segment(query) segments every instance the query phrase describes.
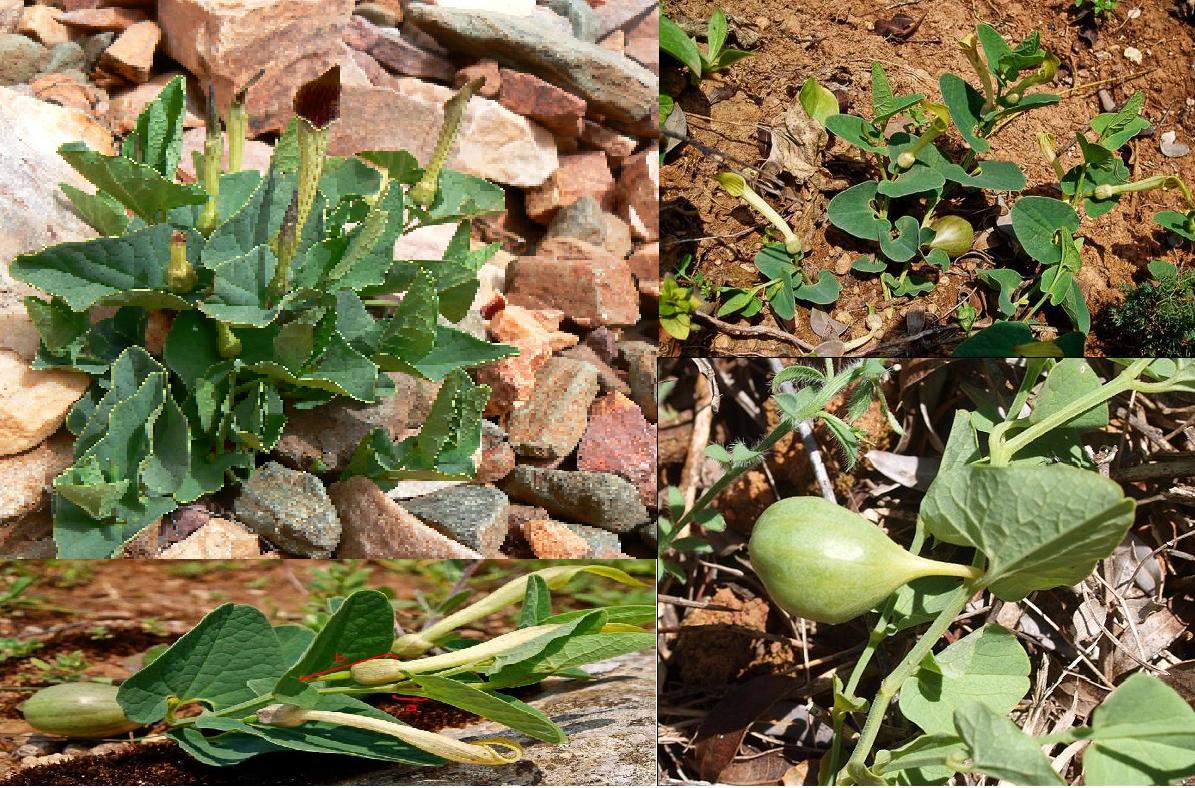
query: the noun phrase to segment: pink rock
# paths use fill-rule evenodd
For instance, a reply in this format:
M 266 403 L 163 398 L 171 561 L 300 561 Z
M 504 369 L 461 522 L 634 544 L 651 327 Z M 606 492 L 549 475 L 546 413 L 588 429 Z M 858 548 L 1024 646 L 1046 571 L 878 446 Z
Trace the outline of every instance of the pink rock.
M 578 342 L 577 336 L 554 330 L 559 324 L 559 317 L 554 325 L 540 313 L 513 305 L 508 305 L 490 317 L 488 328 L 491 338 L 495 341 L 513 345 L 519 348 L 519 355 L 502 359 L 477 369 L 477 381 L 491 387 L 492 393 L 485 412 L 488 416 L 509 413 L 514 406 L 526 400 L 531 394 L 536 384 L 536 374 L 555 350 Z
M 259 537 L 238 523 L 220 518 L 213 518 L 185 539 L 172 545 L 157 556 L 162 559 L 220 560 L 258 558 L 261 554 Z
M 397 503 L 391 500 L 368 478 L 358 476 L 332 485 L 328 491 L 342 526 L 342 537 L 336 552 L 338 558 L 483 558 L 481 554 L 445 536 L 417 519 Z
M 636 278 L 641 293 L 654 292 L 658 297 L 660 280 L 659 261 L 659 241 L 638 246 L 627 262 L 632 274 Z
M 155 22 L 147 20 L 132 25 L 119 35 L 112 45 L 101 55 L 99 66 L 111 72 L 119 75 L 135 83 L 146 83 L 150 76 L 154 56 L 161 38 L 161 30 Z
M 143 10 L 131 8 L 97 8 L 93 9 L 83 9 L 60 13 L 57 18 L 59 22 L 72 28 L 92 32 L 109 31 L 120 32 L 139 22 L 147 21 L 149 17 Z
M 658 37 L 659 23 L 659 12 L 657 8 L 643 18 L 633 27 L 626 31 L 626 37 L 624 47 L 624 54 L 658 75 L 660 66 Z
M 0 523 L 8 524 L 12 519 L 33 513 L 48 505 L 52 480 L 73 463 L 74 437 L 64 432 L 22 453 L 10 456 L 0 456 Z
M 17 454 L 36 446 L 59 429 L 71 407 L 85 392 L 90 384 L 90 377 L 83 373 L 61 369 L 39 370 L 31 369 L 25 360 L 12 351 L 0 351 L 0 457 Z
M 527 522 L 522 526 L 522 534 L 536 557 L 543 559 L 582 559 L 588 557 L 592 549 L 587 541 L 562 524 L 551 520 L 538 519 Z
M 102 99 L 100 92 L 88 82 L 79 83 L 70 75 L 62 73 L 50 73 L 36 77 L 29 84 L 32 94 L 40 100 L 61 106 L 90 113 Z
M 620 30 L 615 30 L 604 38 L 598 42 L 600 47 L 622 54 L 626 43 L 626 37 L 624 31 Z
M 584 100 L 533 75 L 503 68 L 501 72 L 501 88 L 499 98 L 501 104 L 517 114 L 529 117 L 559 135 L 574 137 L 580 134 L 587 105 Z
M 532 308 L 547 307 L 560 310 L 573 321 L 584 326 L 611 325 L 633 325 L 639 318 L 638 293 L 626 261 L 613 256 L 602 249 L 578 240 L 564 237 L 554 237 L 544 240 L 535 257 L 521 257 L 509 265 L 507 272 L 507 298 L 510 303 Z
M 331 126 L 329 150 L 333 155 L 348 155 L 364 150 L 408 150 L 422 163 L 426 164 L 435 145 L 443 119 L 443 103 L 455 93 L 452 89 L 410 78 L 397 78 L 393 88 L 346 86 L 341 95 L 342 118 Z M 545 129 L 511 112 L 494 101 L 476 96 L 469 101 L 456 144 L 446 166 L 501 183 L 523 187 L 539 186 L 559 167 L 552 135 Z
M 204 84 L 213 81 L 219 107 L 227 107 L 232 95 L 260 70 L 265 72 L 247 96 L 253 134 L 282 130 L 292 117 L 292 100 L 296 88 L 346 59 L 341 36 L 352 12 L 353 0 L 253 0 L 249 2 L 230 2 L 226 0 L 159 0 L 157 16 L 163 30 L 163 49 Z
M 366 52 L 391 72 L 403 75 L 446 81 L 451 81 L 455 75 L 455 68 L 448 59 L 438 54 L 426 51 L 405 38 L 396 30 L 380 28 L 361 16 L 354 15 L 346 28 L 344 35 L 345 43 L 355 50 Z
M 540 186 L 526 191 L 525 204 L 527 215 L 541 224 L 549 223 L 559 208 L 572 204 L 582 195 L 587 194 L 595 198 L 604 210 L 611 210 L 614 204 L 615 184 L 607 163 L 605 154 L 597 151 L 561 156 L 558 169 Z
M 586 429 L 587 411 L 598 392 L 597 371 L 590 365 L 578 360 L 557 356 L 549 359 L 536 375 L 535 382 L 530 399 L 514 408 L 508 421 L 508 439 L 519 456 L 550 460 L 567 457 L 577 447 Z
M 20 19 L 24 9 L 24 5 L 23 0 L 0 0 L 0 33 L 10 33 L 15 32 L 20 22 Z
M 109 102 L 108 124 L 115 134 L 126 135 L 134 128 L 137 118 L 147 105 L 158 97 L 161 91 L 170 81 L 179 76 L 179 72 L 168 72 L 155 76 L 144 84 L 113 94 Z M 183 120 L 184 128 L 195 128 L 203 125 L 202 115 L 203 111 L 194 92 L 188 91 L 185 111 Z
M 634 137 L 617 132 L 591 120 L 584 120 L 580 139 L 585 143 L 606 153 L 610 160 L 611 167 L 620 164 L 623 159 L 633 153 L 638 144 L 638 140 Z
M 495 98 L 499 96 L 501 85 L 501 76 L 499 64 L 495 60 L 484 58 L 471 65 L 458 70 L 454 80 L 454 85 L 458 88 L 462 86 L 467 82 L 482 77 L 485 81 L 478 91 L 478 95 L 488 98 Z
M 624 164 L 618 180 L 618 214 L 630 225 L 633 234 L 638 240 L 653 241 L 658 240 L 659 206 L 659 162 L 658 149 L 654 146 L 629 158 Z
M 613 392 L 596 401 L 590 411 L 589 423 L 579 447 L 577 464 L 578 470 L 613 473 L 634 484 L 645 506 L 654 506 L 656 499 L 656 427 L 648 423 L 636 404 L 621 394 Z
M 16 32 L 26 35 L 51 48 L 58 44 L 70 41 L 73 35 L 70 28 L 57 20 L 58 10 L 48 5 L 32 5 L 25 8 L 21 13 Z

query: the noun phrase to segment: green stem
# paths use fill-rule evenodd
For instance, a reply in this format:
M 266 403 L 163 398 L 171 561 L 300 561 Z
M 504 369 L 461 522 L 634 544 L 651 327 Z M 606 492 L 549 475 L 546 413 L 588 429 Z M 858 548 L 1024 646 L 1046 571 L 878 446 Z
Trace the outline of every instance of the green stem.
M 843 771 L 838 774 L 837 784 L 868 783 L 874 780 L 868 773 L 866 763 L 870 755 L 888 707 L 903 683 L 921 663 L 963 610 L 969 599 L 984 585 L 981 577 L 966 582 L 948 597 L 942 610 L 915 645 L 881 683 L 855 748 Z

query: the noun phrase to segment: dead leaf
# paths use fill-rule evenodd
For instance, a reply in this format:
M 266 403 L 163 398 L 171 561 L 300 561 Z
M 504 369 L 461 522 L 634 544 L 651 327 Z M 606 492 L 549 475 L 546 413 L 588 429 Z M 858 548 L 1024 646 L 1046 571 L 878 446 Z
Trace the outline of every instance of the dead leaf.
M 918 20 L 903 13 L 899 13 L 888 19 L 876 19 L 873 24 L 873 32 L 887 39 L 894 40 L 906 40 L 914 34 L 928 14 L 923 14 Z
M 810 327 L 813 332 L 824 339 L 839 338 L 847 329 L 846 325 L 834 319 L 827 312 L 813 307 L 810 312 Z
M 719 775 L 718 782 L 731 785 L 773 785 L 781 781 L 792 766 L 780 751 L 772 751 L 765 754 L 732 762 Z
M 803 683 L 794 676 L 771 674 L 758 677 L 728 692 L 710 711 L 699 727 L 693 741 L 698 778 L 712 782 L 721 782 L 721 774 L 733 761 L 749 728 L 775 703 Z
M 888 478 L 903 486 L 924 491 L 938 474 L 940 463 L 940 458 L 898 454 L 885 451 L 873 450 L 867 452 L 865 456 L 875 469 Z
M 1136 628 L 1136 636 L 1127 628 L 1118 636 L 1123 649 L 1131 650 L 1138 660 L 1135 660 L 1122 650 L 1116 652 L 1113 662 L 1113 675 L 1117 676 L 1140 666 L 1137 661 L 1149 663 L 1186 631 L 1186 625 L 1167 609 L 1163 608 L 1149 615 Z
M 770 151 L 766 165 L 791 174 L 798 185 L 805 183 L 817 172 L 821 159 L 821 153 L 828 143 L 828 134 L 821 124 L 807 116 L 799 104 L 795 104 L 785 113 L 783 126 L 773 126 L 770 136 Z

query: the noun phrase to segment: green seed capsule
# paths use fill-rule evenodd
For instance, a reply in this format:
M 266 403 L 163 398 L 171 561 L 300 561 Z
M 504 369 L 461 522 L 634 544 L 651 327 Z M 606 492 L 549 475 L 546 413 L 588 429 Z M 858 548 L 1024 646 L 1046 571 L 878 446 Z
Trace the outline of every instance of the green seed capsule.
M 863 517 L 820 497 L 794 497 L 772 504 L 757 520 L 748 545 L 752 565 L 774 602 L 794 616 L 825 623 L 842 623 L 868 612 L 904 584 L 921 577 L 938 575 L 974 578 L 980 573 L 975 567 L 930 560 L 909 553 Z
M 28 725 L 42 732 L 66 737 L 95 739 L 115 736 L 139 728 L 140 724 L 127 719 L 117 700 L 118 688 L 112 685 L 87 682 L 71 682 L 40 689 L 20 708 Z
M 929 226 L 936 234 L 928 246 L 932 249 L 943 249 L 952 260 L 970 251 L 974 242 L 974 231 L 970 223 L 961 217 L 952 215 L 940 217 L 931 222 Z

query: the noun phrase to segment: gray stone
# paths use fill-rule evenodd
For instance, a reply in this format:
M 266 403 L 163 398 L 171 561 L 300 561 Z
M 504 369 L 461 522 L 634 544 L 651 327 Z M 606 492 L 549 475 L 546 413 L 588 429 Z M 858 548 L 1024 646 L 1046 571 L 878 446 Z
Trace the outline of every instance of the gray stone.
M 649 545 L 654 548 L 658 543 L 658 538 L 657 521 L 653 520 L 641 525 L 636 529 L 636 533 Z
M 90 71 L 95 68 L 101 55 L 115 40 L 116 33 L 110 31 L 94 34 L 83 41 L 84 63 L 83 70 Z
M 628 341 L 618 344 L 628 363 L 628 380 L 631 390 L 631 398 L 638 405 L 648 420 L 654 422 L 658 421 L 658 407 L 656 398 L 658 347 L 650 343 L 639 341 Z
M 12 33 L 2 33 L 0 37 L 0 85 L 11 85 L 29 82 L 39 72 L 49 59 L 49 51 L 39 43 L 23 35 Z
M 497 556 L 509 529 L 509 501 L 506 495 L 494 487 L 475 485 L 461 485 L 402 502 L 404 509 L 445 535 L 489 557 Z
M 50 52 L 49 60 L 43 70 L 44 73 L 55 73 L 71 71 L 81 71 L 85 68 L 87 60 L 85 52 L 82 46 L 72 40 L 56 44 Z
M 549 0 L 548 7 L 555 13 L 569 20 L 574 37 L 582 41 L 593 43 L 597 42 L 597 32 L 599 21 L 594 11 L 585 0 Z
M 529 400 L 516 406 L 511 413 L 508 423 L 509 440 L 516 453 L 521 456 L 547 460 L 561 459 L 574 451 L 586 430 L 588 409 L 598 392 L 598 375 L 595 366 L 576 359 L 553 355 L 536 373 L 534 390 Z
M 550 222 L 546 237 L 561 236 L 575 238 L 605 249 L 616 257 L 626 257 L 632 249 L 631 235 L 629 226 L 615 215 L 603 211 L 600 204 L 592 195 L 584 194 L 574 202 L 559 209 Z
M 397 14 L 391 9 L 379 4 L 370 2 L 364 2 L 356 5 L 353 12 L 357 16 L 362 17 L 377 26 L 395 28 L 399 21 Z
M 547 680 L 540 694 L 525 700 L 562 726 L 570 738 L 566 745 L 548 744 L 510 731 L 498 723 L 485 721 L 457 729 L 443 729 L 441 733 L 465 740 L 509 735 L 521 744 L 524 750 L 523 758 L 513 764 L 494 766 L 451 764 L 435 767 L 386 766 L 369 773 L 352 775 L 353 784 L 393 785 L 655 785 L 656 696 L 654 656 L 645 652 L 618 657 L 584 667 L 596 681 Z
M 275 462 L 268 462 L 255 471 L 234 502 L 234 511 L 240 521 L 286 552 L 311 558 L 328 558 L 341 539 L 341 525 L 334 507 L 322 483 L 313 475 L 287 468 Z
M 523 465 L 518 467 L 504 480 L 503 489 L 514 500 L 542 507 L 552 515 L 563 520 L 580 522 L 617 533 L 626 533 L 648 519 L 648 514 L 634 485 L 622 478 L 609 473 L 561 470 Z
M 592 549 L 591 557 L 596 558 L 608 557 L 622 552 L 622 545 L 618 535 L 604 529 L 582 524 L 564 522 L 563 525 L 586 541 Z
M 605 117 L 610 125 L 644 131 L 654 123 L 657 104 L 658 80 L 649 70 L 621 55 L 594 44 L 563 37 L 535 18 L 412 3 L 407 12 L 409 18 L 451 50 L 494 59 L 504 65 L 532 73 L 587 101 L 590 111 Z

